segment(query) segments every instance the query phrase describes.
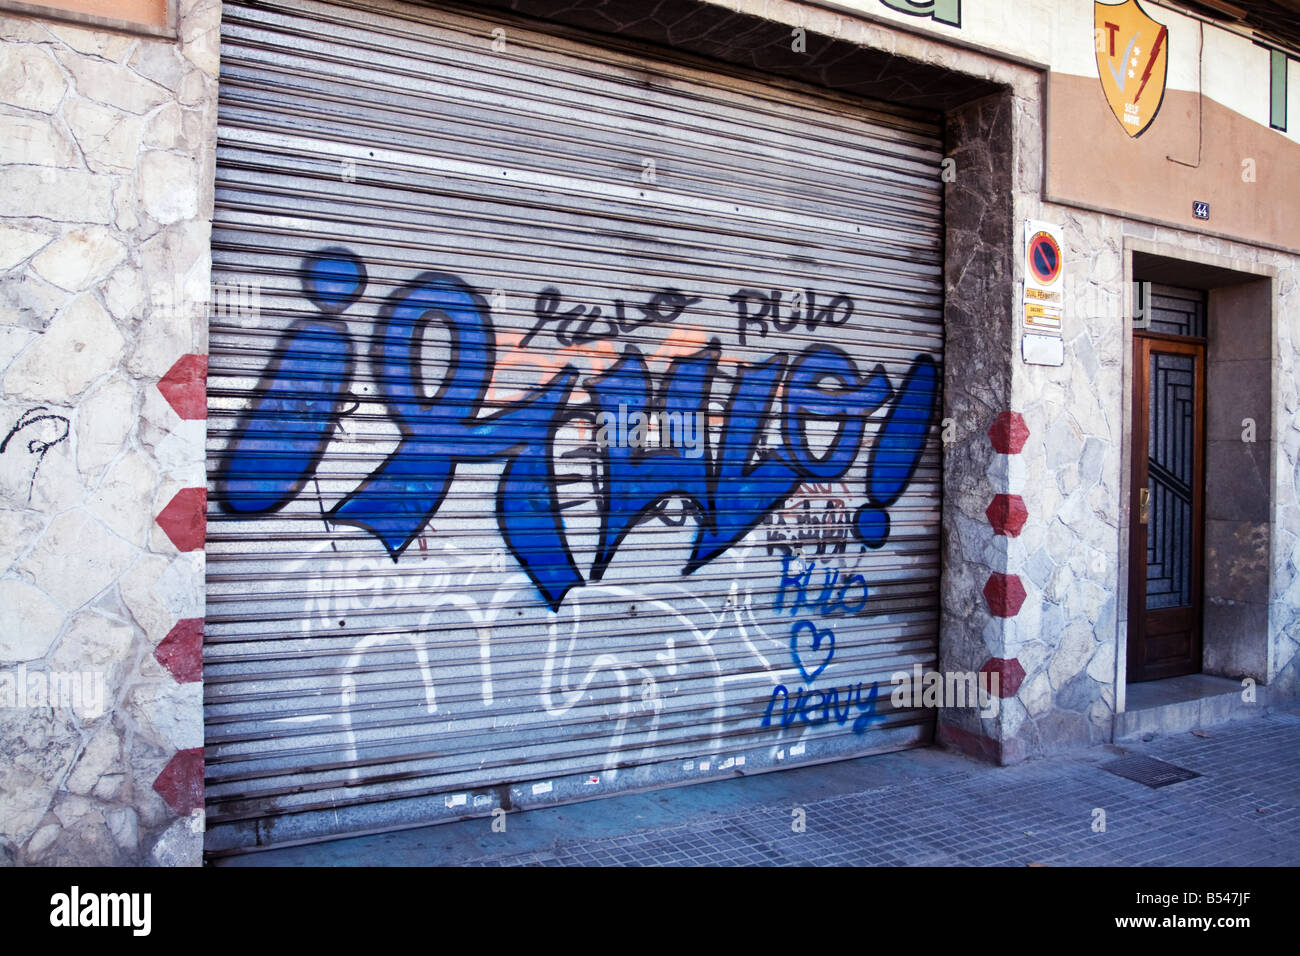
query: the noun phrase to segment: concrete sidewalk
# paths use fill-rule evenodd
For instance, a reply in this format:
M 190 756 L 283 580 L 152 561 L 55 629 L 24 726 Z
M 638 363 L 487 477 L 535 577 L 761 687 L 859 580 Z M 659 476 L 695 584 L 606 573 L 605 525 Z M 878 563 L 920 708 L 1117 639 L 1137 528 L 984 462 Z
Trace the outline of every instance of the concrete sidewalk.
M 1285 712 L 1232 722 L 1206 731 L 1178 734 L 1120 747 L 1102 746 L 1000 769 L 935 747 L 509 815 L 506 833 L 492 833 L 488 818 L 217 860 L 223 866 L 446 865 L 1030 865 L 1137 865 L 1294 866 L 1300 864 L 1300 712 Z M 1145 754 L 1197 773 L 1198 777 L 1154 789 L 1104 770 L 1103 765 L 1127 753 Z M 1104 810 L 1105 832 L 1093 829 Z M 797 833 L 798 809 L 806 826 Z

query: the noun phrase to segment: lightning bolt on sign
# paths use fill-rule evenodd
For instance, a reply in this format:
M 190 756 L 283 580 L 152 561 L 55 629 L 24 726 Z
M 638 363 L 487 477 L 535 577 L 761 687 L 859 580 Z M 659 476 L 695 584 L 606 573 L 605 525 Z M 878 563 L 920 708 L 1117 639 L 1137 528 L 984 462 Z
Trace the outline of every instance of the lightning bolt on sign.
M 1140 136 L 1154 120 L 1163 101 L 1166 85 L 1169 39 L 1166 27 L 1148 16 L 1136 0 L 1127 0 L 1118 4 L 1094 3 L 1094 36 L 1099 78 L 1110 109 L 1130 137 Z

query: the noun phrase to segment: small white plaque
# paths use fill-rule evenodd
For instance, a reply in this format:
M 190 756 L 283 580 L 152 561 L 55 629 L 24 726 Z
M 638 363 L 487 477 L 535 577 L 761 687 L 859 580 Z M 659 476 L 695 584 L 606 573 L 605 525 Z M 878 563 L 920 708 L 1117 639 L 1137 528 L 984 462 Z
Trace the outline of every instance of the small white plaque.
M 1064 362 L 1064 347 L 1063 338 L 1059 336 L 1030 333 L 1026 332 L 1022 337 L 1022 360 L 1027 364 L 1050 366 L 1062 366 Z

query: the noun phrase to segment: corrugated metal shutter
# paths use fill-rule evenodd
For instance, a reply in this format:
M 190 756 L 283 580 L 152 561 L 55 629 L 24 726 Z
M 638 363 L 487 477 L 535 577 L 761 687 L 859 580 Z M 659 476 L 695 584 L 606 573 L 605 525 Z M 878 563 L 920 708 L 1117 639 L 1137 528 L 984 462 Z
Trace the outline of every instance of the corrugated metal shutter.
M 208 849 L 218 851 L 392 827 L 918 745 L 932 740 L 933 712 L 892 709 L 890 674 L 936 661 L 939 564 L 939 395 L 942 354 L 940 130 L 937 116 L 825 93 L 679 57 L 449 8 L 278 2 L 224 4 L 211 337 L 205 694 Z M 647 449 L 598 440 L 597 425 L 614 423 L 656 403 L 669 414 Z

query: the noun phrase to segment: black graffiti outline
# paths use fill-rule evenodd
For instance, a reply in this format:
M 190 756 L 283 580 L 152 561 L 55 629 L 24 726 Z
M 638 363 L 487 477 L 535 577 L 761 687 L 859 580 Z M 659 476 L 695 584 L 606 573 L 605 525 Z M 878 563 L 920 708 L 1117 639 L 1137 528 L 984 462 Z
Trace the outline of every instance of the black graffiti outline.
M 752 325 L 758 326 L 758 338 L 767 338 L 769 321 L 776 332 L 789 333 L 802 322 L 809 333 L 815 332 L 823 323 L 830 328 L 838 328 L 848 323 L 856 311 L 856 303 L 852 297 L 843 292 L 832 295 L 825 308 L 817 309 L 816 302 L 817 292 L 811 288 L 796 292 L 795 296 L 803 296 L 799 311 L 791 313 L 789 319 L 778 318 L 783 290 L 774 289 L 769 293 L 753 287 L 741 287 L 729 296 L 727 301 L 737 308 L 737 332 L 739 344 L 743 347 L 748 345 L 747 328 Z M 749 314 L 749 301 L 761 304 L 761 310 L 752 315 Z M 838 322 L 833 319 L 841 311 L 841 303 L 848 308 Z
M 70 419 L 50 412 L 47 406 L 36 406 L 22 413 L 17 421 L 0 444 L 0 455 L 5 452 L 11 439 L 20 431 L 44 421 L 55 421 L 63 423 L 63 433 L 50 442 L 36 437 L 27 441 L 27 453 L 37 455 L 37 461 L 30 477 L 27 498 L 29 502 L 34 488 L 34 482 L 45 456 L 52 447 L 68 439 L 70 432 Z M 28 420 L 29 416 L 41 412 L 47 413 Z
M 615 316 L 606 315 L 601 306 L 578 303 L 562 314 L 558 311 L 565 300 L 558 286 L 548 285 L 543 288 L 534 299 L 533 311 L 537 321 L 519 342 L 518 347 L 526 347 L 549 323 L 558 323 L 550 330 L 562 347 L 588 344 L 599 341 L 610 341 L 649 325 L 666 325 L 676 322 L 692 306 L 702 301 L 703 297 L 691 296 L 671 287 L 654 292 L 644 305 L 634 305 L 642 314 L 642 319 L 624 319 L 626 304 L 622 298 L 614 299 Z M 608 331 L 601 334 L 587 334 L 598 321 L 607 323 Z M 570 335 L 568 327 L 575 322 L 579 323 L 579 330 Z M 670 315 L 660 310 L 666 303 L 672 311 Z

